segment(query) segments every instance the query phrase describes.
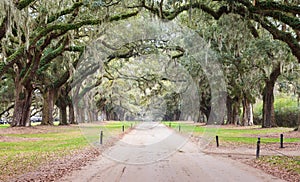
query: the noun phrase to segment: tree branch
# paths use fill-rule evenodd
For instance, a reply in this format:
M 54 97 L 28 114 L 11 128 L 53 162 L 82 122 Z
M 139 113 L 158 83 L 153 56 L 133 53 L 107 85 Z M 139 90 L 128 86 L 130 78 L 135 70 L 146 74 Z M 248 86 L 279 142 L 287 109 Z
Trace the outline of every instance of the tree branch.
M 48 24 L 51 23 L 60 17 L 64 15 L 72 13 L 73 11 L 84 5 L 84 3 L 82 2 L 76 2 L 76 4 L 75 2 L 71 8 L 66 8 L 68 9 L 63 10 L 60 12 L 54 15 L 53 15 L 50 17 L 49 18 L 47 22 Z
M 270 1 L 261 1 L 263 2 L 257 1 L 256 6 L 257 7 L 264 10 L 272 10 L 279 11 L 283 12 L 296 14 L 300 14 L 300 6 L 287 5 L 276 2 Z M 243 0 L 238 0 L 241 1 Z
M 19 10 L 21 10 L 25 8 L 31 4 L 33 2 L 37 0 L 20 0 L 18 1 L 17 1 L 16 5 Z
M 280 40 L 286 43 L 290 48 L 293 54 L 294 55 L 295 55 L 298 60 L 299 64 L 300 62 L 300 47 L 299 43 L 298 43 L 296 38 L 293 37 L 290 33 L 281 31 L 279 30 L 270 23 L 265 23 L 269 21 L 265 19 L 262 22 L 259 17 L 255 16 L 253 18 L 261 24 L 263 28 L 264 28 L 272 34 L 274 39 Z

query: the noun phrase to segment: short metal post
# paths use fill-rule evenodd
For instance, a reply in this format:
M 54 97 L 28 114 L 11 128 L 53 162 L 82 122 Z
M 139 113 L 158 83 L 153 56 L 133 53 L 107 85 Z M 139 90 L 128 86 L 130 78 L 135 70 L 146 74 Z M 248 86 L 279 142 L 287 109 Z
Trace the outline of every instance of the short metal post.
M 181 132 L 181 126 L 180 124 L 178 130 L 179 128 L 179 132 Z
M 280 134 L 280 148 L 284 148 L 283 145 L 283 134 Z
M 260 137 L 258 137 L 257 146 L 256 154 L 256 158 L 259 158 L 260 150 Z
M 219 138 L 220 137 L 216 136 L 216 142 L 218 148 L 219 146 Z
M 125 126 L 123 124 L 122 126 L 122 132 L 126 131 L 125 130 Z
M 103 131 L 101 129 L 100 134 L 100 143 L 102 146 L 103 140 Z

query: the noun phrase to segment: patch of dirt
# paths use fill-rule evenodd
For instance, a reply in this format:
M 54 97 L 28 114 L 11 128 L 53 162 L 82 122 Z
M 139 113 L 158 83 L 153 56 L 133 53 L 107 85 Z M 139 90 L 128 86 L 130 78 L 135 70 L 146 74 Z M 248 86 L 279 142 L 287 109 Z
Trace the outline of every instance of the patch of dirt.
M 213 142 L 205 148 L 203 152 L 211 155 L 215 155 L 224 157 L 228 157 L 232 159 L 237 160 L 255 168 L 260 169 L 267 173 L 277 177 L 284 180 L 291 182 L 299 182 L 300 175 L 286 169 L 279 168 L 268 163 L 260 161 L 256 159 L 256 144 L 241 144 L 229 142 L 220 143 L 220 147 L 216 147 L 216 146 Z M 300 155 L 300 143 L 284 143 L 284 148 L 280 148 L 279 142 L 277 143 L 262 143 L 261 145 L 260 156 L 286 156 L 292 158 Z M 290 135 L 295 135 L 292 131 Z
M 67 126 L 55 126 L 57 127 L 49 126 L 40 126 L 22 127 L 12 127 L 0 129 L 0 142 L 14 142 L 31 141 L 35 141 L 42 140 L 39 138 L 33 138 L 21 137 L 7 136 L 5 135 L 18 134 L 37 134 L 44 133 L 57 132 L 61 132 L 62 129 L 67 129 L 71 127 L 79 127 L 76 125 L 71 125 Z
M 288 131 L 290 132 L 286 132 L 282 133 L 284 138 L 300 138 L 300 132 L 298 131 Z M 261 134 L 260 137 L 263 138 L 274 138 L 278 137 L 278 139 L 280 138 L 280 134 L 276 133 L 271 134 L 273 133 L 269 134 Z M 250 137 L 257 137 L 257 135 L 243 135 L 247 137 L 247 136 Z
M 112 146 L 119 140 L 127 133 L 131 131 L 130 129 L 124 132 L 117 137 L 113 137 L 106 141 L 101 147 L 90 146 L 84 149 L 80 150 L 74 151 L 69 155 L 49 162 L 42 165 L 36 170 L 19 176 L 13 179 L 8 180 L 11 182 L 13 181 L 16 182 L 21 182 L 44 181 L 56 181 L 66 175 L 73 171 L 78 170 L 89 164 L 89 162 L 93 161 L 96 157 L 100 156 L 103 151 L 108 148 Z
M 20 137 L 4 136 L 0 135 L 0 142 L 15 142 L 30 141 L 37 141 L 42 139 L 36 138 L 26 138 Z
M 217 128 L 233 129 L 242 129 L 240 130 L 246 129 L 244 130 L 249 129 L 262 129 L 256 125 L 248 126 L 239 126 L 231 124 L 227 124 L 229 125 L 211 125 L 211 126 L 215 126 Z M 194 126 L 210 126 L 208 125 L 205 123 L 193 123 Z
M 296 172 L 289 171 L 285 169 L 274 166 L 273 166 L 269 163 L 264 162 L 257 160 L 247 160 L 243 162 L 255 168 L 260 169 L 267 173 L 289 182 L 299 182 L 300 180 L 300 174 L 294 173 Z
M 55 126 L 57 127 L 49 126 L 40 126 L 22 127 L 11 127 L 0 129 L 0 135 L 15 134 L 37 134 L 41 133 L 58 132 L 59 130 L 59 129 L 63 128 L 78 127 L 78 125 L 70 125 L 66 126 Z
M 43 165 L 39 168 L 32 172 L 24 174 L 10 181 L 22 182 L 33 181 L 55 181 L 73 170 L 79 169 L 83 166 L 89 161 L 100 154 L 99 151 L 94 148 L 91 147 L 84 150 L 77 151 L 70 155 L 66 157 L 62 158 L 56 160 Z

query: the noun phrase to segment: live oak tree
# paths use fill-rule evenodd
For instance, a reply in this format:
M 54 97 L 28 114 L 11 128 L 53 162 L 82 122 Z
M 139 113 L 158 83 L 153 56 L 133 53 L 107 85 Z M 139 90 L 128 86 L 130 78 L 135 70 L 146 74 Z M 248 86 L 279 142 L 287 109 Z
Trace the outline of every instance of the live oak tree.
M 187 16 L 191 19 L 200 18 L 203 14 L 194 14 L 195 9 L 221 21 L 225 15 L 234 15 L 245 22 L 244 26 L 250 31 L 253 37 L 260 37 L 265 34 L 262 29 L 268 32 L 272 37 L 264 42 L 272 44 L 275 39 L 282 41 L 290 51 L 300 62 L 300 49 L 299 42 L 300 38 L 299 1 L 295 0 L 269 1 L 253 1 L 229 0 L 219 1 L 193 0 L 189 1 L 177 0 L 172 1 L 162 0 L 139 0 L 125 1 L 115 0 L 110 1 L 94 0 L 87 1 L 79 0 L 58 0 L 41 2 L 34 0 L 28 0 L 10 1 L 6 0 L 0 2 L 0 74 L 1 78 L 9 77 L 11 84 L 13 80 L 15 90 L 14 97 L 14 104 L 4 106 L 8 108 L 14 107 L 12 126 L 23 126 L 28 125 L 33 92 L 39 88 L 44 96 L 44 106 L 45 124 L 52 124 L 51 109 L 55 102 L 63 108 L 67 105 L 72 108 L 69 101 L 71 81 L 67 79 L 70 70 L 60 67 L 55 78 L 54 64 L 59 64 L 61 57 L 70 65 L 79 55 L 75 47 L 84 45 L 99 34 L 97 30 L 108 22 L 121 20 L 137 15 L 141 9 L 156 15 L 165 20 L 173 20 L 183 12 L 187 12 Z M 242 84 L 247 76 L 247 71 L 256 66 L 257 75 L 264 74 L 265 87 L 263 94 L 266 101 L 264 119 L 267 123 L 262 125 L 266 127 L 272 126 L 272 97 L 274 84 L 281 72 L 284 64 L 288 62 L 284 56 L 280 58 L 275 53 L 282 45 L 276 48 L 270 47 L 265 49 L 263 44 L 261 54 L 254 60 L 265 61 L 267 66 L 257 65 L 255 61 L 251 65 L 251 54 L 244 54 L 239 64 L 228 69 L 228 83 L 237 76 L 239 78 L 238 82 L 232 84 L 231 99 L 243 100 L 252 102 L 252 95 L 257 95 L 248 92 L 249 87 Z M 222 54 L 230 53 L 230 61 L 236 61 L 240 59 L 237 55 L 242 49 L 233 45 L 232 49 L 223 50 Z M 210 105 L 209 90 L 205 88 L 207 95 L 201 100 L 209 112 Z M 78 32 L 84 32 L 89 31 L 88 35 L 78 38 Z M 268 64 L 276 59 L 284 59 L 278 64 Z M 87 89 L 81 88 L 77 91 L 84 95 Z M 220 42 L 217 37 L 213 37 L 217 45 Z M 263 74 L 263 70 L 273 69 Z M 89 85 L 90 90 L 97 85 Z M 200 74 L 197 81 L 203 80 Z M 52 99 L 54 90 L 61 91 L 54 94 Z M 192 63 L 188 68 L 194 69 Z
M 10 74 L 14 75 L 15 89 L 15 99 L 13 119 L 10 126 L 25 126 L 29 121 L 29 115 L 33 92 L 36 88 L 37 72 L 42 69 L 52 62 L 58 56 L 64 54 L 65 48 L 72 43 L 72 31 L 76 30 L 88 25 L 96 26 L 112 21 L 116 21 L 134 16 L 139 12 L 135 10 L 125 11 L 120 8 L 108 14 L 107 8 L 111 5 L 98 4 L 94 1 L 89 2 L 79 1 L 49 1 L 43 2 L 31 0 L 21 0 L 16 2 L 8 1 L 2 1 L 0 5 L 2 16 L 0 26 L 1 53 L 0 76 L 6 74 Z M 119 3 L 117 0 L 113 5 Z
M 251 125 L 253 121 L 251 105 L 254 101 L 254 96 L 257 96 L 257 92 L 253 86 L 256 83 L 254 74 L 258 74 L 259 70 L 255 66 L 252 59 L 249 59 L 249 48 L 253 47 L 252 42 L 254 38 L 247 26 L 249 22 L 245 21 L 233 14 L 224 15 L 217 22 L 211 17 L 198 10 L 195 10 L 192 15 L 193 19 L 189 19 L 188 15 L 182 16 L 182 21 L 187 23 L 186 24 L 190 27 L 198 32 L 199 36 L 203 37 L 210 45 L 210 47 L 214 52 L 218 58 L 219 64 L 223 65 L 224 78 L 227 83 L 227 111 L 226 124 L 234 124 Z M 208 94 L 204 95 L 202 90 L 202 102 L 200 102 L 200 107 L 207 116 L 210 112 L 209 107 L 210 104 L 209 91 L 208 89 Z M 196 71 L 191 68 L 191 74 L 200 76 L 203 72 Z M 240 110 L 241 104 L 243 107 L 242 117 L 240 121 Z M 205 85 L 201 81 L 200 90 Z M 187 65 L 188 68 L 190 66 L 195 68 L 195 66 Z M 209 108 L 205 110 L 204 108 Z
M 199 9 L 215 18 L 217 20 L 225 14 L 235 14 L 246 20 L 250 20 L 249 27 L 255 36 L 257 33 L 257 29 L 261 27 L 268 31 L 273 37 L 273 38 L 281 41 L 287 44 L 294 56 L 297 57 L 299 64 L 300 62 L 300 47 L 299 43 L 300 39 L 300 21 L 299 16 L 300 12 L 299 1 L 295 0 L 263 1 L 257 0 L 249 1 L 251 0 L 226 0 L 218 1 L 196 0 L 186 1 L 182 0 L 168 1 L 161 0 L 157 1 L 153 0 L 140 0 L 140 2 L 130 7 L 142 7 L 157 15 L 163 19 L 170 20 L 174 19 L 183 12 L 189 11 L 191 13 L 193 9 Z M 259 26 L 255 26 L 256 23 Z
M 140 6 L 144 7 L 150 11 L 160 16 L 161 18 L 170 20 L 176 17 L 181 13 L 185 11 L 189 11 L 189 17 L 199 18 L 197 14 L 192 13 L 195 9 L 199 9 L 219 20 L 227 14 L 233 14 L 237 15 L 246 22 L 245 27 L 251 31 L 253 37 L 259 37 L 261 33 L 258 27 L 262 27 L 270 33 L 273 37 L 286 43 L 289 47 L 293 55 L 297 57 L 299 62 L 299 17 L 299 7 L 297 6 L 297 2 L 262 2 L 254 1 L 253 3 L 246 1 L 222 1 L 222 4 L 218 1 L 205 4 L 204 1 L 191 1 L 184 3 L 181 1 L 170 3 L 162 1 L 156 3 L 149 1 L 143 1 Z M 274 119 L 272 119 L 273 107 L 273 90 L 276 80 L 279 75 L 277 69 L 275 69 L 269 80 L 265 78 L 265 90 L 263 93 L 264 97 L 264 120 L 263 127 L 269 127 L 274 125 Z M 286 63 L 291 59 L 282 57 L 282 59 L 286 59 Z M 244 96 L 237 95 L 238 100 Z M 230 52 L 234 53 L 239 50 L 231 50 Z M 286 10 L 287 6 L 292 10 Z M 236 29 L 234 28 L 228 31 L 233 31 Z M 245 40 L 243 35 L 241 40 Z M 268 50 L 269 54 L 273 50 Z M 269 41 L 273 42 L 270 38 Z M 228 24 L 234 24 L 233 22 Z M 238 49 L 242 49 L 239 46 Z

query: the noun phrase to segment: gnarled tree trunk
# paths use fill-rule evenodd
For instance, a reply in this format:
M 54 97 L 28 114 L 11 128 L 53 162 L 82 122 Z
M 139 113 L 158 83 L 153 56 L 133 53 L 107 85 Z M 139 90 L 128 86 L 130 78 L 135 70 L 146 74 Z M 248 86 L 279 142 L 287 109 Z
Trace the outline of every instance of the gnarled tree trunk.
M 273 70 L 270 76 L 270 78 L 265 80 L 265 86 L 263 92 L 263 117 L 262 126 L 263 128 L 267 128 L 276 126 L 275 116 L 274 105 L 274 89 L 276 81 L 280 74 L 280 65 L 277 65 Z
M 19 80 L 18 77 L 15 80 L 15 101 L 14 106 L 13 119 L 11 125 L 12 127 L 19 126 L 24 126 L 29 125 L 30 127 L 30 109 L 32 101 L 32 97 L 33 89 L 31 85 L 29 85 L 26 87 L 21 83 L 20 78 Z
M 56 102 L 56 104 L 59 109 L 60 122 L 59 125 L 68 125 L 67 114 L 67 108 L 68 104 L 66 98 L 62 95 L 61 95 Z
M 46 93 L 43 94 L 43 107 L 42 114 L 43 118 L 41 124 L 42 125 L 53 125 L 53 118 L 54 104 L 54 100 L 55 90 L 49 89 L 51 90 L 47 90 Z

